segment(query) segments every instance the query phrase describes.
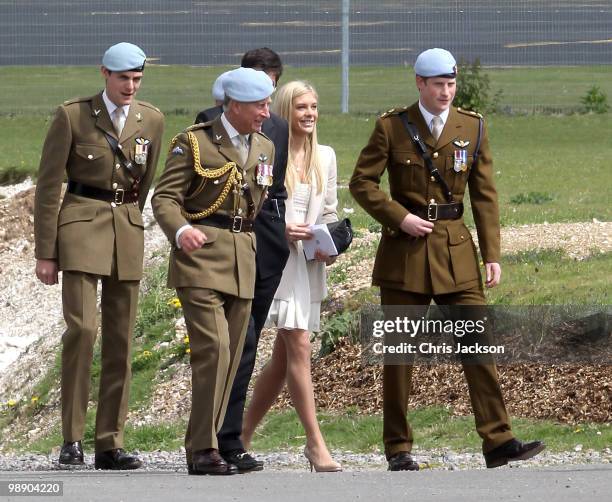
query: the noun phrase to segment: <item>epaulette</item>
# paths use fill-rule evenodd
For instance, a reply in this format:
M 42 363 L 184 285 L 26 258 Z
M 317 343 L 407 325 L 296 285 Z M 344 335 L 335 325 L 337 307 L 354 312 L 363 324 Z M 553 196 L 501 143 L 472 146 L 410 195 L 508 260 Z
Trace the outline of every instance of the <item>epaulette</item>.
M 463 109 L 459 107 L 458 106 L 457 111 L 463 114 L 479 118 L 480 119 L 484 118 L 483 117 L 483 115 L 477 112 L 472 111 Z
M 187 132 L 199 129 L 206 128 L 209 126 L 209 122 L 204 122 L 206 123 L 197 123 L 192 125 L 187 128 L 186 128 L 184 132 Z
M 77 103 L 81 102 L 85 102 L 93 100 L 92 99 L 91 95 L 90 97 L 80 97 L 71 99 L 63 102 L 63 105 L 68 105 Z
M 273 141 L 264 133 L 262 132 L 264 131 L 257 131 L 258 135 L 259 134 L 265 138 L 270 141 Z
M 156 107 L 150 103 L 143 101 L 138 101 L 139 104 L 143 106 L 151 109 L 161 114 L 162 114 L 161 110 L 160 110 Z
M 387 111 L 380 115 L 380 118 L 385 118 L 389 116 L 398 114 L 405 111 L 410 107 L 407 106 L 403 106 L 405 107 L 399 107 L 393 108 Z

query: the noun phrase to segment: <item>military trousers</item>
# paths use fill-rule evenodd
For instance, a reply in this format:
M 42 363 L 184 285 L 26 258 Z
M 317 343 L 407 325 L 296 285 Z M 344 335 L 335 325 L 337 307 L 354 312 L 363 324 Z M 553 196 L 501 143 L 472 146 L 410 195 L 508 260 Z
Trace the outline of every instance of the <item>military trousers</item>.
M 183 308 L 189 339 L 192 376 L 192 406 L 185 441 L 187 462 L 191 463 L 191 453 L 210 448 L 218 448 L 217 434 L 223 423 L 233 383 L 242 353 L 251 305 L 251 299 L 245 299 L 204 288 L 181 287 L 176 289 Z
M 463 369 L 467 382 L 477 431 L 482 440 L 482 448 L 485 453 L 499 446 L 514 437 L 500 387 L 495 363 L 487 364 L 471 364 L 462 361 Z M 385 365 L 383 369 L 383 440 L 387 459 L 399 452 L 410 452 L 413 444 L 413 431 L 406 417 L 408 402 L 412 383 L 413 365 Z M 429 305 L 432 299 L 439 305 L 484 305 L 485 301 L 481 285 L 471 289 L 448 294 L 434 295 L 414 293 L 395 289 L 381 288 L 381 305 Z
M 81 272 L 69 271 L 62 272 L 62 289 L 63 313 L 67 328 L 62 338 L 61 394 L 63 440 L 72 442 L 83 439 L 86 414 L 90 388 L 90 373 L 95 342 L 98 329 L 97 314 L 97 285 L 101 280 L 101 367 L 98 403 L 96 418 L 95 447 L 97 452 L 124 447 L 124 426 L 127 414 L 131 373 L 131 342 L 137 311 L 139 281 L 118 281 L 116 269 L 112 267 L 111 276 L 99 276 Z

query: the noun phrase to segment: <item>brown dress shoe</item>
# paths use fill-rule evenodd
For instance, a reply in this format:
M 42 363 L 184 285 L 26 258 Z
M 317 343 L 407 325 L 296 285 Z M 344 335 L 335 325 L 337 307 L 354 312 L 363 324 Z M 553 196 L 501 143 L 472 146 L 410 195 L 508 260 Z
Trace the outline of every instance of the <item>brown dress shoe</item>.
M 64 442 L 59 457 L 59 463 L 65 465 L 84 465 L 84 458 L 82 446 L 81 441 L 77 441 L 75 442 Z
M 122 448 L 108 450 L 95 454 L 95 469 L 112 470 L 131 470 L 140 468 L 142 466 L 142 462 L 136 456 L 127 454 Z
M 419 467 L 418 463 L 413 459 L 409 452 L 399 452 L 392 456 L 388 460 L 388 471 L 418 471 Z
M 528 443 L 524 443 L 516 439 L 512 439 L 489 452 L 484 454 L 486 464 L 487 468 L 493 468 L 505 465 L 510 461 L 525 460 L 530 458 L 536 455 L 545 449 L 545 444 L 540 441 L 535 441 Z
M 228 463 L 222 458 L 217 449 L 209 448 L 210 449 L 201 450 L 193 453 L 192 461 L 191 465 L 188 465 L 188 473 L 196 475 L 230 475 L 235 474 L 239 471 L 236 466 Z

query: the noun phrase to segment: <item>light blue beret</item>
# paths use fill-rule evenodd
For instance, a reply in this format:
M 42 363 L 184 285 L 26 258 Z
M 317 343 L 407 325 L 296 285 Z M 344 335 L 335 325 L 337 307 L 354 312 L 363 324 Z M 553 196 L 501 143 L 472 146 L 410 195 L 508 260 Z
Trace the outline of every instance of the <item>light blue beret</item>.
M 232 70 L 225 72 L 218 76 L 214 83 L 212 87 L 212 95 L 214 100 L 219 101 L 223 101 L 225 96 L 223 88 L 223 83 L 226 78 L 231 71 Z
M 420 53 L 415 63 L 414 68 L 416 74 L 422 77 L 451 76 L 455 76 L 457 71 L 456 60 L 450 52 L 446 50 L 438 48 L 433 48 Z
M 121 42 L 110 47 L 104 54 L 102 61 L 102 65 L 111 71 L 128 71 L 133 70 L 138 71 L 142 71 L 146 58 L 146 56 L 142 49 L 133 44 L 125 42 Z
M 265 72 L 249 68 L 240 67 L 229 72 L 223 80 L 223 88 L 225 96 L 233 100 L 243 102 L 252 102 L 259 101 L 268 97 L 274 92 L 274 86 L 272 80 Z

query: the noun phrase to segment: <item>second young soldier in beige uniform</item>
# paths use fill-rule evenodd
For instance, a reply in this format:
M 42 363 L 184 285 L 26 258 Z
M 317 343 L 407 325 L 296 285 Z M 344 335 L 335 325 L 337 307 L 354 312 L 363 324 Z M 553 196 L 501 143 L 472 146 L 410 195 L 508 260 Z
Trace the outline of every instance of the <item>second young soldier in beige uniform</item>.
M 273 143 L 260 132 L 262 121 L 269 117 L 270 96 L 274 89 L 272 81 L 265 73 L 248 68 L 240 68 L 231 72 L 224 81 L 225 100 L 224 113 L 212 121 L 192 126 L 173 140 L 164 172 L 161 177 L 152 201 L 155 216 L 173 246 L 170 258 L 168 284 L 176 289 L 183 308 L 190 341 L 192 376 L 192 407 L 186 435 L 186 451 L 189 474 L 233 474 L 237 472 L 236 466 L 226 463 L 218 452 L 217 433 L 223 422 L 228 400 L 241 355 L 254 292 L 256 239 L 253 230 L 253 221 L 265 199 L 267 188 L 272 182 Z
M 61 464 L 77 465 L 83 463 L 82 441 L 89 393 L 90 372 L 97 329 L 96 289 L 101 280 L 102 344 L 101 369 L 95 439 L 95 467 L 101 469 L 133 469 L 140 466 L 140 461 L 122 450 L 131 372 L 131 339 L 136 316 L 139 285 L 142 274 L 144 243 L 142 212 L 158 160 L 163 132 L 163 116 L 158 109 L 147 103 L 134 99 L 143 77 L 145 55 L 141 49 L 130 43 L 119 43 L 108 49 L 102 60 L 102 74 L 106 82 L 104 91 L 92 97 L 70 100 L 58 108 L 44 144 L 36 188 L 35 211 L 36 274 L 44 284 L 58 283 L 58 270 L 62 271 L 63 312 L 67 327 L 63 337 L 61 392 L 63 445 L 59 460 Z M 61 183 L 67 177 L 68 185 L 60 208 Z
M 391 110 L 379 118 L 367 146 L 362 150 L 350 182 L 351 195 L 384 227 L 373 270 L 373 284 L 380 286 L 382 305 L 428 305 L 432 299 L 439 305 L 483 305 L 485 301 L 476 250 L 462 217 L 464 192 L 468 188 L 486 274 L 486 287 L 495 287 L 501 277 L 499 216 L 497 194 L 493 181 L 492 161 L 487 134 L 480 116 L 451 106 L 456 90 L 456 61 L 450 53 L 442 49 L 430 49 L 420 54 L 415 64 L 416 82 L 419 92 L 419 101 L 410 107 Z M 488 467 L 497 467 L 511 461 L 529 458 L 542 451 L 544 445 L 538 441 L 525 444 L 514 438 L 500 388 L 495 364 L 469 364 L 463 364 L 478 430 Z M 410 455 L 413 437 L 406 415 L 412 375 L 412 365 L 384 365 L 383 379 L 384 443 L 390 470 L 418 470 L 418 465 Z M 404 122 L 412 123 L 416 136 L 422 139 L 434 169 L 430 171 L 420 149 L 412 138 Z M 384 170 L 388 171 L 390 197 L 379 187 Z

